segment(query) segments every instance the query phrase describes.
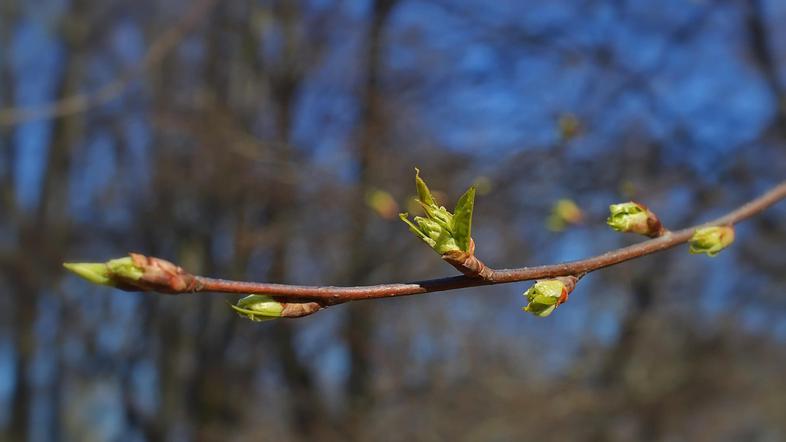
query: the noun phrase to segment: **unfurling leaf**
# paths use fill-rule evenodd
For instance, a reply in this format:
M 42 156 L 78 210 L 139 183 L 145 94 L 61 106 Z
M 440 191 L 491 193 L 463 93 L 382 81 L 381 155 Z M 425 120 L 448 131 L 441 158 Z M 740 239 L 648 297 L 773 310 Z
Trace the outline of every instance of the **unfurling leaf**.
M 463 252 L 470 253 L 471 233 L 471 226 L 474 203 L 475 191 L 474 187 L 469 188 L 456 204 L 455 213 L 450 213 L 444 206 L 438 206 L 431 192 L 423 179 L 419 175 L 420 171 L 416 169 L 416 175 L 415 180 L 418 193 L 418 202 L 425 212 L 425 217 L 415 216 L 412 223 L 408 218 L 408 213 L 400 213 L 400 218 L 408 225 L 409 229 L 441 255 L 452 252 Z
M 416 186 L 418 194 L 418 198 L 423 205 L 430 206 L 437 206 L 431 192 L 423 179 L 421 179 L 419 175 L 420 171 L 418 168 L 415 168 L 416 174 L 415 181 L 416 179 Z
M 468 251 L 470 246 L 471 230 L 472 218 L 474 206 L 474 201 L 476 190 L 474 186 L 468 189 L 461 197 L 458 201 L 454 210 L 453 222 L 452 229 L 454 237 L 459 248 L 463 251 Z

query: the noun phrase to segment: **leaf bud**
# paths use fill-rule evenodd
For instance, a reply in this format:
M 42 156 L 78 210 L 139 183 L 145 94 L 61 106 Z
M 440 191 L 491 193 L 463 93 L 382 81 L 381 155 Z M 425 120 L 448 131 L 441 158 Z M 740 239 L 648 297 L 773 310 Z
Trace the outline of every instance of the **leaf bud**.
M 730 245 L 735 240 L 735 232 L 733 226 L 712 226 L 697 229 L 693 235 L 689 242 L 690 249 L 689 250 L 691 254 L 700 254 L 704 253 L 711 257 L 715 256 L 722 250 Z

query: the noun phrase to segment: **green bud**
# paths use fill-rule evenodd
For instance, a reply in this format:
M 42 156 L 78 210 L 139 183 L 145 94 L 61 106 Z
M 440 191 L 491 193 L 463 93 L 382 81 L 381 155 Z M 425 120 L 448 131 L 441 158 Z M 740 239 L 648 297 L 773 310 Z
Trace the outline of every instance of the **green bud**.
M 691 254 L 699 254 L 704 253 L 711 257 L 716 255 L 722 250 L 731 244 L 735 238 L 735 232 L 733 226 L 713 226 L 709 227 L 701 228 L 695 231 L 689 243 Z
M 64 263 L 64 267 L 91 282 L 108 286 L 127 291 L 154 291 L 164 293 L 180 293 L 197 291 L 201 289 L 201 283 L 198 278 L 171 262 L 155 257 L 150 257 L 136 253 L 130 253 L 127 257 L 110 260 L 104 263 Z
M 550 280 L 539 280 L 524 293 L 529 303 L 522 309 L 540 317 L 544 317 L 549 316 L 560 303 L 560 299 L 567 298 L 567 291 L 564 283 L 556 279 Z
M 656 215 L 650 211 L 647 207 L 642 204 L 633 201 L 619 204 L 613 204 L 609 206 L 610 211 L 610 215 L 607 220 L 607 224 L 615 230 L 621 232 L 626 232 L 635 233 L 652 237 L 660 236 L 664 231 L 660 222 Z
M 63 266 L 70 271 L 90 282 L 97 284 L 110 286 L 114 286 L 110 272 L 105 263 L 64 263 Z
M 136 281 L 140 280 L 144 273 L 144 269 L 133 261 L 131 256 L 110 260 L 106 262 L 106 267 L 112 275 L 124 278 L 129 280 Z
M 274 300 L 271 296 L 263 295 L 251 294 L 239 300 L 236 305 L 230 306 L 241 316 L 257 322 L 276 319 L 282 316 L 282 312 L 284 308 L 283 304 Z
M 567 301 L 569 295 L 575 287 L 580 277 L 572 276 L 565 276 L 544 280 L 539 280 L 524 293 L 528 301 L 528 305 L 521 309 L 540 317 L 545 317 L 549 315 L 560 305 Z
M 70 271 L 91 282 L 97 284 L 115 287 L 126 285 L 130 282 L 140 280 L 144 273 L 144 269 L 135 263 L 131 256 L 122 258 L 110 260 L 104 263 L 64 263 L 63 266 Z

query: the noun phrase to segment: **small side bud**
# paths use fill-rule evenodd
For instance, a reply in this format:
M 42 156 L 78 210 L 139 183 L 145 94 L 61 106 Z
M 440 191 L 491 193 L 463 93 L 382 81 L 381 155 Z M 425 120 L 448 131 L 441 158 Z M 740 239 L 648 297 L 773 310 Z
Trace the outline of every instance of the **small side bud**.
M 529 303 L 522 310 L 533 314 L 540 317 L 547 317 L 560 305 L 567 301 L 569 295 L 573 290 L 578 280 L 576 276 L 567 276 L 544 280 L 539 280 L 524 293 Z
M 631 201 L 625 203 L 609 205 L 610 215 L 607 220 L 607 224 L 613 229 L 620 232 L 627 232 L 641 234 L 653 238 L 663 235 L 666 232 L 657 216 L 644 205 L 636 202 Z
M 703 228 L 696 230 L 689 242 L 690 249 L 689 250 L 691 254 L 700 254 L 704 253 L 711 257 L 715 256 L 722 250 L 730 245 L 735 240 L 735 232 L 733 226 L 712 226 Z
M 310 315 L 320 310 L 324 307 L 317 302 L 312 301 L 300 302 L 282 302 L 269 295 L 251 294 L 239 300 L 236 305 L 230 305 L 240 316 L 258 322 L 271 320 L 279 318 L 296 318 Z
M 236 305 L 230 305 L 240 316 L 258 322 L 266 321 L 276 319 L 280 317 L 284 308 L 283 304 L 274 300 L 271 296 L 263 295 L 251 294 L 239 300 Z

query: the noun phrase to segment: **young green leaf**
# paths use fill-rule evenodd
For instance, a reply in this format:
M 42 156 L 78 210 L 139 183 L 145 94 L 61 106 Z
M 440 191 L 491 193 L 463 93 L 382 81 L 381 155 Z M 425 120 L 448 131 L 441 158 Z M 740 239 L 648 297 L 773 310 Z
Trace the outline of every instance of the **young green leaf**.
M 419 177 L 419 169 L 415 167 L 416 173 L 416 177 L 415 177 L 419 200 L 426 206 L 437 207 L 432 195 L 424 180 Z
M 400 219 L 408 225 L 410 231 L 413 233 L 429 245 L 429 246 L 434 247 L 435 243 L 433 239 L 429 238 L 426 233 L 421 230 L 421 229 L 408 219 L 408 213 L 404 212 L 399 214 Z
M 460 249 L 465 252 L 469 251 L 471 232 L 471 225 L 474 205 L 474 201 L 476 190 L 473 185 L 463 194 L 456 204 L 452 221 L 452 231 L 457 244 Z
M 446 229 L 441 229 L 433 247 L 435 251 L 441 255 L 443 255 L 446 253 L 459 250 L 459 248 L 456 241 L 450 232 Z

